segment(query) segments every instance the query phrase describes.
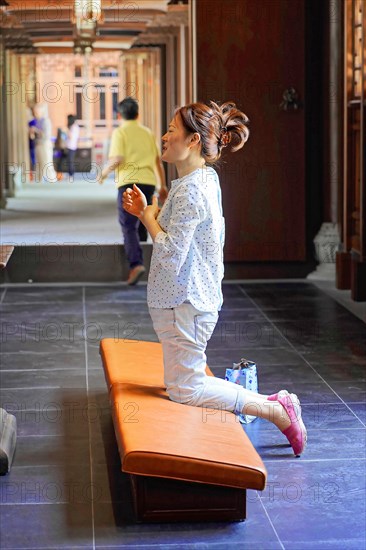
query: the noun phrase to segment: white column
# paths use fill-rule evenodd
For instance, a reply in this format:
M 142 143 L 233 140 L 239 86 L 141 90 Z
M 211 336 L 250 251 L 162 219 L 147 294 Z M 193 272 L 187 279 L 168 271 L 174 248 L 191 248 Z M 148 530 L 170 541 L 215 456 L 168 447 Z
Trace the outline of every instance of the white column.
M 92 102 L 86 98 L 86 100 L 83 96 L 83 107 L 85 110 L 85 116 L 83 115 L 83 119 L 85 120 L 86 128 L 85 127 L 86 132 L 86 136 L 90 141 L 92 138 Z M 84 75 L 83 73 L 84 81 L 84 85 L 90 83 L 90 54 L 86 53 L 84 56 Z M 90 91 L 88 91 L 88 96 L 90 96 Z

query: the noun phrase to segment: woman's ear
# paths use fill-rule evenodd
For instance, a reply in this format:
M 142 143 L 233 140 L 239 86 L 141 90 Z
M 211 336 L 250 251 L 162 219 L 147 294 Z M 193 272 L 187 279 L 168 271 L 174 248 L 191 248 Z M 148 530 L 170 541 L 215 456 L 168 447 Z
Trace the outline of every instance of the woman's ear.
M 199 144 L 201 140 L 200 135 L 198 132 L 196 132 L 192 135 L 191 140 L 192 147 L 193 146 L 195 146 Z

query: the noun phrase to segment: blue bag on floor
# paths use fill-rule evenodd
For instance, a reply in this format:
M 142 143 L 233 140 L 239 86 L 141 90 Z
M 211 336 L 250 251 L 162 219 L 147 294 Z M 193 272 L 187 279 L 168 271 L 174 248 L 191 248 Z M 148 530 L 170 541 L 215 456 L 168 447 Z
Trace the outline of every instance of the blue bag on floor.
M 258 393 L 258 381 L 256 363 L 252 361 L 242 358 L 239 363 L 233 363 L 233 368 L 226 368 L 225 380 L 238 384 L 251 391 Z M 250 415 L 245 415 L 241 413 L 237 413 L 240 422 L 247 425 L 258 417 Z

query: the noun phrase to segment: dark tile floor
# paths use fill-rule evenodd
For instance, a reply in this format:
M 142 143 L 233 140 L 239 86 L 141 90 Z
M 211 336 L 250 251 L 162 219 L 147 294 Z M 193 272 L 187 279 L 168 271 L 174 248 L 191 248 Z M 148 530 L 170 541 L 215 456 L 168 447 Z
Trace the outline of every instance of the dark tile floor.
M 366 352 L 365 324 L 313 285 L 306 282 L 224 284 L 224 304 L 219 321 L 208 347 L 208 363 L 217 376 L 223 376 L 225 368 L 244 356 L 258 363 L 260 390 L 264 393 L 286 388 L 295 391 L 301 398 L 309 439 L 307 451 L 300 459 L 293 458 L 285 439 L 272 425 L 259 419 L 245 428 L 267 467 L 268 483 L 265 492 L 248 491 L 248 520 L 242 523 L 135 525 L 127 522 L 131 519 L 129 484 L 121 472 L 98 348 L 100 337 L 115 336 L 156 341 L 146 303 L 146 286 L 10 286 L 2 289 L 2 336 L 0 405 L 16 415 L 18 423 L 18 444 L 11 474 L 0 477 L 0 549 L 21 548 L 103 548 L 226 549 L 360 550 L 365 548 L 366 396 L 365 391 Z

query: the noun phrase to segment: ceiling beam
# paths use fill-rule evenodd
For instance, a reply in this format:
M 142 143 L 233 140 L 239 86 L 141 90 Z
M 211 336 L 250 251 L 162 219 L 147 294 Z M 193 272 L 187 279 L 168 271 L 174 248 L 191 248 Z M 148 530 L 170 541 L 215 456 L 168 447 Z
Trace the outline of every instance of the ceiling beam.
M 97 27 L 102 30 L 108 29 L 115 30 L 121 29 L 126 30 L 135 30 L 142 31 L 146 29 L 146 23 L 140 22 L 133 22 L 124 23 L 123 26 L 119 23 L 113 22 L 108 21 Z M 34 22 L 24 23 L 24 28 L 29 32 L 41 30 L 45 29 L 44 23 Z M 57 31 L 68 30 L 74 26 L 69 23 L 59 22 L 57 23 L 53 23 L 51 28 L 48 27 L 48 30 L 53 30 Z
M 8 9 L 52 9 L 56 10 L 61 9 L 72 9 L 74 5 L 74 0 L 7 0 L 9 7 Z M 124 0 L 102 0 L 102 10 L 117 9 L 131 9 L 131 4 L 135 5 L 139 9 L 145 9 L 153 5 L 155 10 L 167 11 L 169 0 L 134 0 L 131 2 Z
M 8 0 L 9 5 L 5 13 L 5 27 L 22 27 L 18 29 L 24 33 L 24 38 L 43 48 L 49 47 L 54 51 L 59 48 L 53 43 L 59 42 L 61 50 L 65 51 L 63 42 L 73 41 L 75 27 L 73 18 L 74 8 L 74 0 Z M 97 25 L 97 34 L 95 38 L 98 42 L 98 46 L 94 51 L 102 48 L 104 43 L 108 49 L 110 43 L 117 44 L 118 49 L 123 41 L 123 47 L 130 47 L 138 35 L 145 32 L 148 26 L 157 18 L 165 18 L 171 9 L 168 0 L 102 0 L 102 19 Z M 42 42 L 50 45 L 42 47 Z M 124 30 L 127 34 L 123 34 Z

